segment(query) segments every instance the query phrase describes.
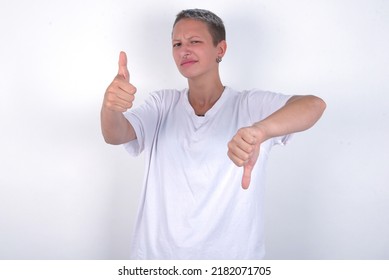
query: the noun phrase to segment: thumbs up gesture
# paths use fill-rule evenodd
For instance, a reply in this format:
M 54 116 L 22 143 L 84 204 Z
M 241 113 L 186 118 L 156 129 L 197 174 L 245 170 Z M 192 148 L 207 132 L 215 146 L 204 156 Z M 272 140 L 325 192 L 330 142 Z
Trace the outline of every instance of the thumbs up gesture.
M 129 72 L 127 66 L 127 57 L 125 52 L 120 52 L 118 66 L 119 70 L 117 75 L 107 89 L 104 96 L 103 107 L 112 111 L 119 112 L 124 112 L 133 106 L 133 102 L 135 98 L 136 88 L 130 83 L 130 79 Z

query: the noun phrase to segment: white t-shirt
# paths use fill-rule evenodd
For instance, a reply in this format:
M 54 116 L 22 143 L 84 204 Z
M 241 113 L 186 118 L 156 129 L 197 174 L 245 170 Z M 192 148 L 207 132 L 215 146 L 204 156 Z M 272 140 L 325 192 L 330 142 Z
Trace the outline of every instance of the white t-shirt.
M 269 151 L 274 144 L 285 144 L 289 136 L 270 139 L 261 145 L 260 156 L 253 170 L 251 183 L 248 190 L 242 190 L 241 185 L 243 169 L 234 165 L 227 155 L 227 145 L 239 128 L 249 126 L 256 122 L 265 118 L 283 106 L 290 96 L 256 90 L 237 92 L 227 86 L 216 104 L 202 117 L 196 115 L 188 100 L 188 90 L 164 90 L 153 93 L 143 105 L 124 113 L 136 131 L 137 139 L 123 145 L 131 155 L 138 155 L 144 150 L 146 163 L 145 176 L 131 250 L 131 258 L 138 259 L 260 259 L 264 257 L 264 195 L 265 167 Z

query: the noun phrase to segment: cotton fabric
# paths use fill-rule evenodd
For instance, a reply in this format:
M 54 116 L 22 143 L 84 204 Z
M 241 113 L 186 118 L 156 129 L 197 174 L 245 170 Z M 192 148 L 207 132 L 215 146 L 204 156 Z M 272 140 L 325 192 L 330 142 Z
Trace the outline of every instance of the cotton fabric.
M 145 174 L 131 250 L 131 258 L 136 259 L 262 259 L 265 253 L 264 238 L 264 206 L 265 172 L 266 164 L 271 147 L 276 144 L 285 144 L 291 136 L 276 137 L 261 144 L 260 155 L 252 173 L 252 179 L 249 189 L 243 191 L 241 184 L 243 169 L 234 165 L 227 155 L 228 143 L 240 128 L 248 126 L 265 118 L 283 106 L 291 96 L 253 89 L 239 92 L 227 86 L 220 98 L 204 116 L 197 116 L 189 102 L 188 89 L 180 90 L 163 90 L 155 92 L 141 105 L 125 113 L 125 117 L 130 121 L 137 135 L 137 139 L 123 145 L 133 157 L 145 152 Z

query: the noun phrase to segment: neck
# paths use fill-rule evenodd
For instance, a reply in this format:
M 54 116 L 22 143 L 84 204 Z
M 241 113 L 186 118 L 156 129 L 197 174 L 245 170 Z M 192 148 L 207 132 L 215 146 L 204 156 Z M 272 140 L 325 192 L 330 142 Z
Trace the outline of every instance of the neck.
M 194 110 L 196 115 L 203 116 L 215 104 L 222 94 L 224 90 L 224 87 L 219 78 L 213 81 L 201 82 L 192 80 L 188 80 L 189 88 L 189 101 Z
M 224 87 L 220 79 L 219 75 L 207 75 L 204 80 L 204 77 L 196 79 L 188 79 L 189 91 L 189 102 L 192 106 L 196 114 L 197 115 L 202 116 L 218 101 L 224 90 Z

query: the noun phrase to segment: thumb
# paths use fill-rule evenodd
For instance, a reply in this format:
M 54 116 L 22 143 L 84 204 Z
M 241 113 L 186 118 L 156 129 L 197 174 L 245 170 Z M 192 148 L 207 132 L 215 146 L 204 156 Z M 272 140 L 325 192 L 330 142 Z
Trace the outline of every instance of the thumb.
M 119 60 L 118 67 L 119 65 L 118 75 L 122 76 L 125 80 L 129 82 L 129 72 L 127 66 L 127 56 L 125 52 L 123 51 L 121 51 L 119 56 Z
M 254 167 L 258 159 L 259 155 L 260 145 L 258 144 L 253 154 L 249 160 L 249 161 L 244 164 L 243 168 L 242 187 L 244 189 L 248 189 L 249 186 L 251 182 L 251 174 Z
M 243 190 L 244 189 L 248 189 L 249 186 L 251 181 L 251 175 L 253 167 L 253 165 L 252 164 L 248 162 L 243 166 L 243 170 L 242 183 L 241 182 Z

